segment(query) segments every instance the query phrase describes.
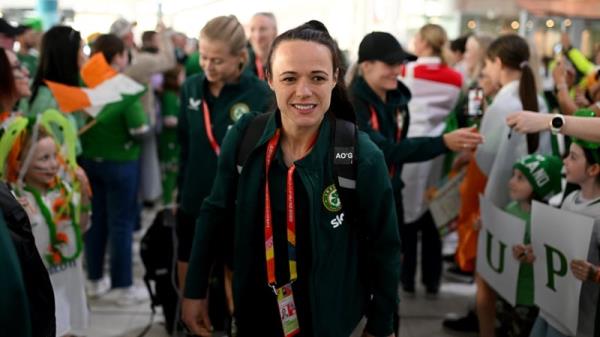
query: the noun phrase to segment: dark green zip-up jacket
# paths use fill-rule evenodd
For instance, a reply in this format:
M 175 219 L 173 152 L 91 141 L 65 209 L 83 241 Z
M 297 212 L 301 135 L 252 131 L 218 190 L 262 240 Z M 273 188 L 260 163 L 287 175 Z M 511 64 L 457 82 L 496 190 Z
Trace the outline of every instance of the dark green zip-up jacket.
M 302 336 L 335 337 L 349 336 L 364 314 L 368 317 L 367 330 L 375 336 L 386 336 L 392 333 L 393 314 L 398 304 L 397 289 L 400 265 L 400 243 L 392 190 L 383 156 L 366 134 L 359 132 L 357 146 L 358 159 L 356 188 L 357 202 L 357 224 L 351 224 L 343 220 L 343 209 L 331 208 L 331 187 L 334 187 L 330 122 L 327 115 L 322 122 L 316 144 L 307 156 L 296 162 L 295 189 L 296 204 L 305 208 L 297 210 L 298 281 L 294 285 Z M 223 233 L 231 232 L 234 222 L 234 301 L 240 336 L 282 336 L 275 296 L 267 284 L 264 241 L 265 156 L 266 144 L 275 132 L 278 118 L 274 117 L 270 119 L 260 140 L 246 162 L 240 176 L 236 168 L 237 149 L 252 116 L 244 116 L 228 133 L 223 144 L 216 179 L 210 195 L 203 203 L 198 219 L 185 290 L 185 298 L 205 298 L 209 272 L 215 255 L 226 239 Z M 285 212 L 276 212 L 277 208 L 285 210 L 284 185 L 287 168 L 276 170 L 280 148 L 270 172 L 270 189 L 274 212 L 276 270 L 287 269 L 285 234 L 278 236 L 277 232 L 285 233 Z M 277 274 L 279 284 L 288 282 L 289 273 Z M 308 311 L 310 326 L 307 332 L 301 317 Z M 368 261 L 359 269 L 359 245 L 361 254 Z M 359 244 L 359 232 L 369 238 L 364 245 Z
M 4 336 L 18 336 L 27 337 L 31 336 L 31 319 L 28 304 L 27 294 L 24 283 L 19 260 L 9 231 L 2 212 L 0 210 L 0 265 L 2 266 L 3 276 L 0 282 L 0 322 Z
M 391 179 L 397 204 L 401 207 L 402 201 L 401 191 L 404 185 L 401 179 L 402 168 L 403 164 L 408 163 L 427 161 L 449 151 L 445 145 L 442 136 L 434 137 L 418 137 L 406 138 L 410 121 L 408 106 L 411 95 L 410 90 L 399 81 L 397 89 L 387 93 L 385 104 L 369 86 L 362 76 L 358 76 L 351 85 L 351 98 L 357 117 L 359 128 L 368 134 L 371 139 L 382 151 L 389 168 L 395 167 L 394 174 Z M 371 124 L 371 114 L 370 107 L 374 107 L 379 123 L 379 130 L 374 130 Z M 396 140 L 398 125 L 396 118 L 397 113 L 404 115 L 400 140 Z M 398 214 L 399 220 L 404 218 Z
M 208 94 L 208 84 L 204 74 L 198 74 L 187 79 L 181 91 L 180 110 L 178 129 L 178 138 L 180 145 L 180 166 L 178 179 L 179 205 L 189 216 L 196 217 L 199 211 L 202 201 L 209 193 L 213 183 L 217 165 L 217 157 L 209 141 L 206 133 L 202 107 L 202 101 L 206 99 L 209 107 L 212 129 L 216 141 L 220 144 L 230 126 L 244 114 L 250 111 L 266 112 L 273 105 L 273 95 L 267 84 L 248 73 L 243 73 L 238 84 L 225 84 L 218 98 Z

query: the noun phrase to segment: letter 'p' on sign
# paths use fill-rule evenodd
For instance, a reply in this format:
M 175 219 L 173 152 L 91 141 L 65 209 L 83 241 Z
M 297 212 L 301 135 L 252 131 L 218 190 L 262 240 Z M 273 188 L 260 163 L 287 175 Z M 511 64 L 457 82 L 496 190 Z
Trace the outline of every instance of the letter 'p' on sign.
M 557 291 L 555 287 L 555 277 L 562 277 L 566 276 L 568 269 L 567 259 L 564 254 L 555 248 L 548 245 L 544 244 L 546 256 L 547 268 L 547 281 L 546 286 L 555 292 Z

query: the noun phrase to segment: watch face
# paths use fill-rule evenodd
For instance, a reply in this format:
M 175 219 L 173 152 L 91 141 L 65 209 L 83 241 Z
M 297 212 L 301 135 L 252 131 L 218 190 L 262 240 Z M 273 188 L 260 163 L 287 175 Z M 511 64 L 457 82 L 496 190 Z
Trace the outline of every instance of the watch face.
M 554 117 L 552 120 L 552 127 L 558 129 L 560 129 L 563 125 L 563 119 L 559 117 Z

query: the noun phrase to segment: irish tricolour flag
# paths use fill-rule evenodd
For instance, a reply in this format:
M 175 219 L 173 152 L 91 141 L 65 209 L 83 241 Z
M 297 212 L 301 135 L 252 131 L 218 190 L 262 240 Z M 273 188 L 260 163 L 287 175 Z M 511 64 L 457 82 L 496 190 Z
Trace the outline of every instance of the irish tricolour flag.
M 127 76 L 119 73 L 110 66 L 105 59 L 102 53 L 97 53 L 85 63 L 81 70 L 81 77 L 86 87 L 77 87 L 65 85 L 50 81 L 45 81 L 48 87 L 53 94 L 61 111 L 67 113 L 78 111 L 84 111 L 94 118 L 98 120 L 114 112 L 123 111 L 123 105 L 129 105 L 141 96 L 145 92 L 145 87 Z

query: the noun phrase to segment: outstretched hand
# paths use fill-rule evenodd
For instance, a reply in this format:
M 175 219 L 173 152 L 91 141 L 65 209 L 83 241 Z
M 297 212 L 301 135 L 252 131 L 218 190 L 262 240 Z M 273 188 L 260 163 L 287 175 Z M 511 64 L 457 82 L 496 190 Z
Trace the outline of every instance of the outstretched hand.
M 549 114 L 543 114 L 534 112 L 526 111 L 520 111 L 509 114 L 506 120 L 509 127 L 518 132 L 523 133 L 534 133 L 542 131 L 549 129 L 550 122 L 553 116 Z
M 466 128 L 463 128 L 444 134 L 443 137 L 445 145 L 451 150 L 455 152 L 466 150 L 474 149 L 480 144 L 484 142 L 483 136 L 478 133 L 476 127 L 470 127 Z

